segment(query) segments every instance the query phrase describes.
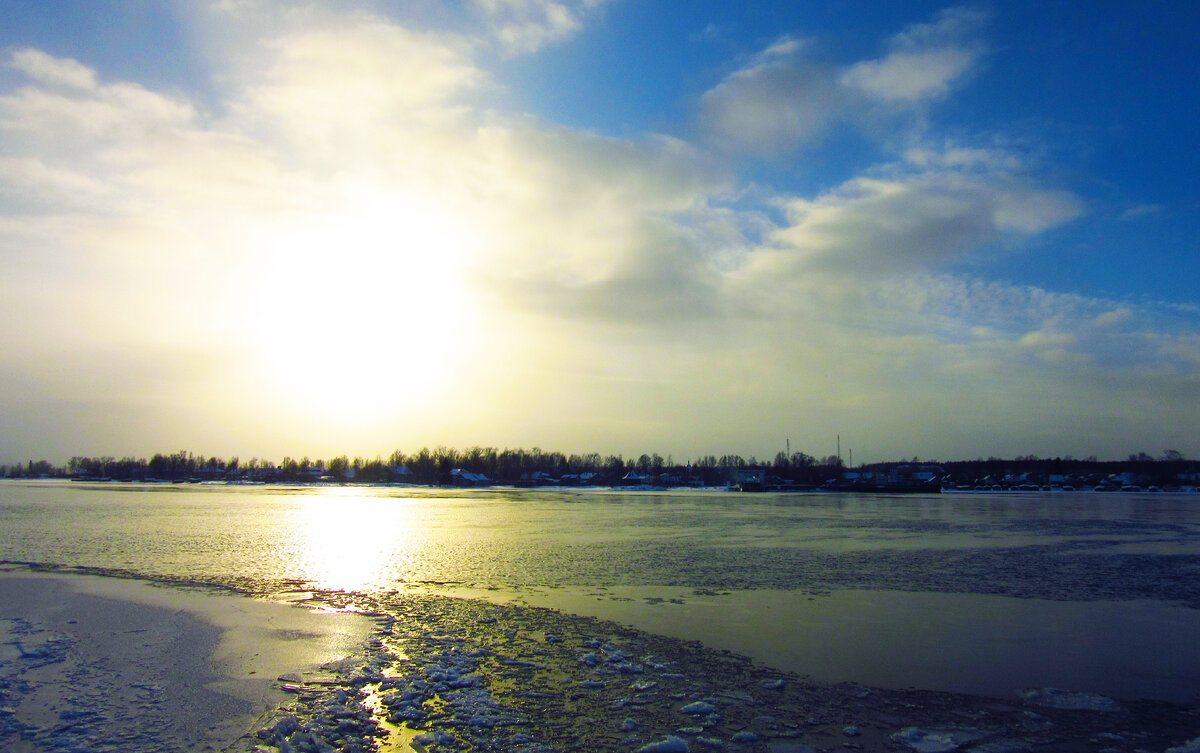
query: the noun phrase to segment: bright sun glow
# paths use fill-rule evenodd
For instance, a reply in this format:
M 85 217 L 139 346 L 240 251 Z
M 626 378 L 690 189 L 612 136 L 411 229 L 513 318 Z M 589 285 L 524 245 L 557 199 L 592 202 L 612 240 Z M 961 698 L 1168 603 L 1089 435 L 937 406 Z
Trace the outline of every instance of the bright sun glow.
M 262 274 L 251 325 L 259 359 L 273 388 L 303 411 L 322 418 L 345 421 L 426 403 L 433 394 L 450 386 L 473 337 L 474 304 L 463 277 L 474 244 L 466 224 L 432 202 L 413 196 L 390 193 L 356 197 L 345 210 L 321 214 L 292 227 L 273 230 L 269 237 L 268 262 Z

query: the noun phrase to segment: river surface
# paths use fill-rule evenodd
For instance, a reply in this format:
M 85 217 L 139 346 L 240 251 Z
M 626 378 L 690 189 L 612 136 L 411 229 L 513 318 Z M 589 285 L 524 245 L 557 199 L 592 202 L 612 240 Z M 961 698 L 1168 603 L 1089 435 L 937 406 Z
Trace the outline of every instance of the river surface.
M 254 585 L 281 592 L 298 586 L 353 591 L 415 589 L 546 607 L 616 620 L 665 635 L 703 641 L 821 681 L 958 691 L 1010 697 L 1020 688 L 1049 687 L 1197 704 L 1200 697 L 1200 495 L 1083 493 L 914 495 L 740 494 L 709 491 L 626 492 L 607 490 L 458 490 L 382 487 L 301 487 L 108 484 L 0 481 L 0 560 L 125 570 L 149 576 Z

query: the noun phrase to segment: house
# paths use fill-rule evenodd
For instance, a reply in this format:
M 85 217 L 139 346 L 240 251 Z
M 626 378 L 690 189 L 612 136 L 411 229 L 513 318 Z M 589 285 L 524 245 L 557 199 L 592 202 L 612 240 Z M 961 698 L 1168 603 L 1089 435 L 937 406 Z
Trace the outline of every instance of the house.
M 735 469 L 732 474 L 733 484 L 744 491 L 755 490 L 761 490 L 765 488 L 767 482 L 765 469 Z
M 485 486 L 491 483 L 489 479 L 484 474 L 467 471 L 463 469 L 452 469 L 450 472 L 450 484 L 457 486 Z
M 629 486 L 638 485 L 645 485 L 650 483 L 652 477 L 648 475 L 638 474 L 636 470 L 630 470 L 621 480 L 621 484 Z

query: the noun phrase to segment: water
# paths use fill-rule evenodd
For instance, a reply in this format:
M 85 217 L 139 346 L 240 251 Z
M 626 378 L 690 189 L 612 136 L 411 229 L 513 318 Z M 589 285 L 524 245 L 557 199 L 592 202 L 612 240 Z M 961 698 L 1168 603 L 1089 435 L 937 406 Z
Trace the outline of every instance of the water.
M 260 584 L 281 589 L 296 580 L 321 588 L 356 590 L 423 587 L 445 592 L 561 608 L 725 648 L 822 680 L 1010 695 L 1020 687 L 1053 686 L 1122 696 L 1196 702 L 1200 670 L 1200 496 L 1089 494 L 875 496 L 530 490 L 467 491 L 359 487 L 306 488 L 0 482 L 0 559 L 124 569 L 150 575 Z

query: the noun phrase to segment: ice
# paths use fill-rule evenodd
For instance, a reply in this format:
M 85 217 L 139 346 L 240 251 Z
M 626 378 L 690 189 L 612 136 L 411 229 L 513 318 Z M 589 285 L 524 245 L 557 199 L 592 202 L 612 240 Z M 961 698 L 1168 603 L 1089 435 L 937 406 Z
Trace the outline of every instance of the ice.
M 984 737 L 985 733 L 972 729 L 957 729 L 927 730 L 916 727 L 908 727 L 894 734 L 893 739 L 907 745 L 920 753 L 948 753 L 957 749 L 961 746 Z
M 1118 703 L 1107 697 L 1094 693 L 1066 691 L 1054 688 L 1031 688 L 1018 691 L 1018 695 L 1031 703 L 1042 706 L 1059 709 L 1101 711 L 1120 711 L 1121 707 Z
M 759 738 L 755 733 L 747 731 L 742 731 L 737 733 L 731 738 L 734 743 L 745 743 L 756 742 Z
M 716 708 L 710 703 L 702 701 L 698 701 L 687 705 L 681 709 L 684 713 L 696 715 L 702 715 L 712 713 Z
M 681 738 L 676 736 L 668 735 L 665 739 L 660 741 L 643 746 L 637 750 L 637 753 L 686 753 L 688 749 L 686 741 Z

